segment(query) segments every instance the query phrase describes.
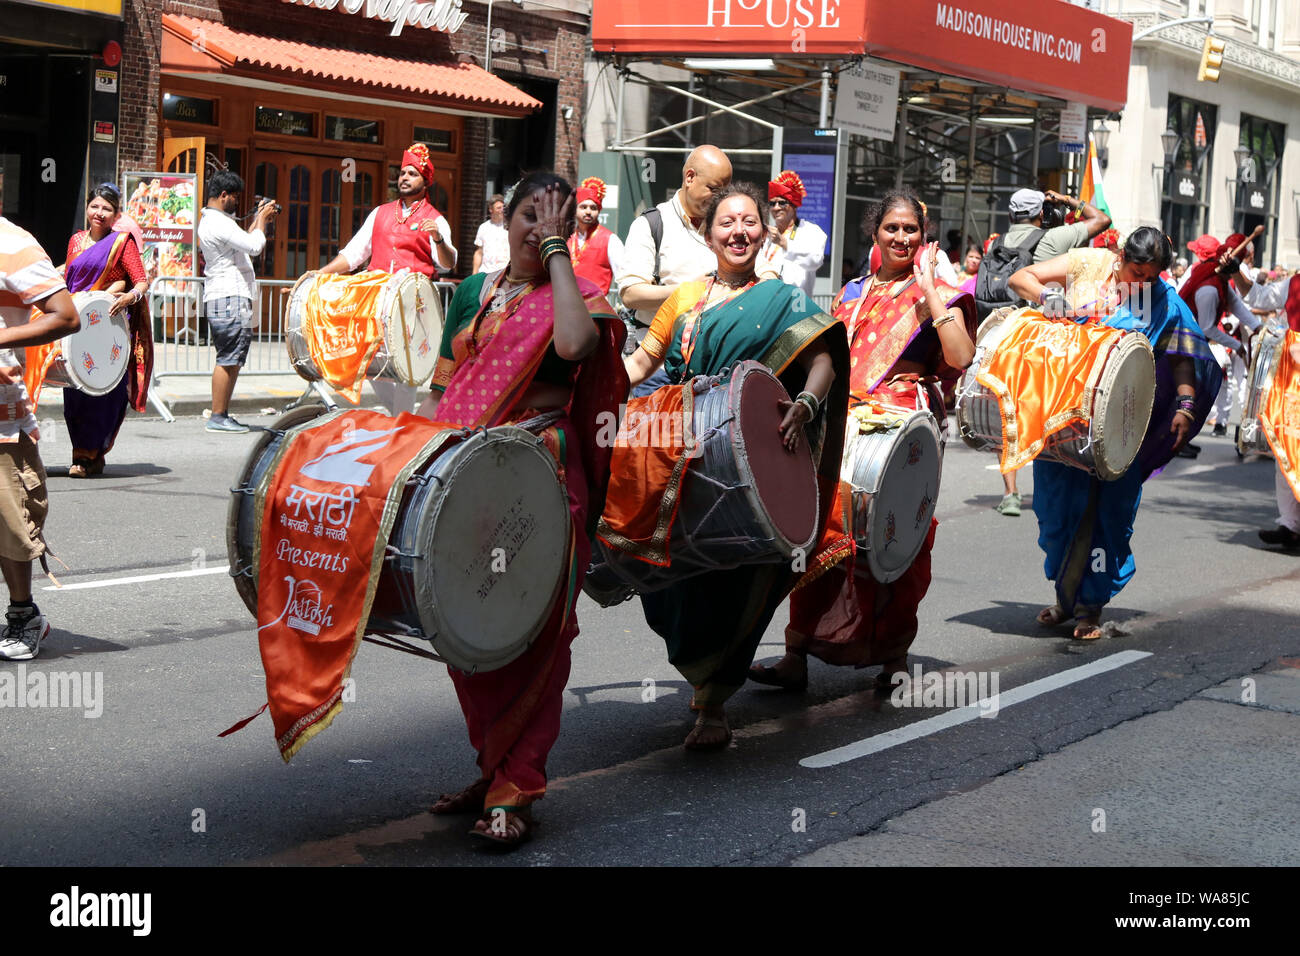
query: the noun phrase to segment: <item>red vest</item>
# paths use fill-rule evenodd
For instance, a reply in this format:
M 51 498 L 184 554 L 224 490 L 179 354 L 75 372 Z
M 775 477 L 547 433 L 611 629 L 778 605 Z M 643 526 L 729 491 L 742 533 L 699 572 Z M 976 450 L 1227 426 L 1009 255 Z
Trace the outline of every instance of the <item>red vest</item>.
M 431 276 L 435 276 L 436 268 L 431 243 L 433 235 L 417 228 L 424 219 L 437 219 L 440 213 L 424 199 L 404 223 L 399 223 L 400 199 L 377 207 L 371 242 L 370 269 L 394 273 L 404 267 Z
M 1208 285 L 1214 287 L 1218 293 L 1220 318 L 1230 315 L 1230 301 L 1228 281 L 1217 273 L 1218 259 L 1208 259 L 1196 264 L 1178 292 L 1195 317 L 1197 313 L 1195 301 L 1195 293 L 1200 287 Z
M 1300 273 L 1291 278 L 1289 286 L 1285 309 L 1289 327 L 1293 331 L 1300 332 Z
M 569 239 L 569 247 L 575 275 L 586 278 L 599 287 L 603 295 L 608 295 L 613 279 L 613 274 L 608 255 L 609 238 L 613 234 L 608 228 L 598 225 L 581 250 L 578 249 L 576 231 Z

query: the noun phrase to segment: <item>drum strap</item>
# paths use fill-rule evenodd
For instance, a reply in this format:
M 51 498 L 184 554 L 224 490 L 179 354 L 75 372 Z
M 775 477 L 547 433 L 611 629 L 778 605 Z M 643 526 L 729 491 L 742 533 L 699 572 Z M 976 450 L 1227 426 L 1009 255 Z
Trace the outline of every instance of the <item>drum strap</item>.
M 716 272 L 709 278 L 702 296 L 685 316 L 681 339 L 681 348 L 684 367 L 688 367 L 696 343 L 694 334 L 699 318 L 707 308 L 720 306 L 743 293 L 753 286 L 756 280 L 751 281 L 711 306 L 709 300 L 713 292 L 716 276 Z

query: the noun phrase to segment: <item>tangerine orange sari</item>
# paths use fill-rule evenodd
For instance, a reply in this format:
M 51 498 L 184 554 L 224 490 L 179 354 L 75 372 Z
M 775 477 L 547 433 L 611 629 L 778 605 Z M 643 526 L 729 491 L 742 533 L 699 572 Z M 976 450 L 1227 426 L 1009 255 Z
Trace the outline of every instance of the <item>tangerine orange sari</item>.
M 921 552 L 905 573 L 891 584 L 878 583 L 856 559 L 850 488 L 841 480 L 827 528 L 805 574 L 791 595 L 786 641 L 787 651 L 812 655 L 830 664 L 864 667 L 891 661 L 904 656 L 918 633 L 917 611 L 931 581 L 931 555 L 938 521 L 934 518 Z M 929 408 L 944 427 L 947 421 L 941 389 L 961 375 L 943 360 L 942 352 L 923 293 L 913 280 L 876 288 L 867 277 L 853 280 L 841 291 L 833 306 L 833 315 L 849 328 L 851 406 L 876 402 L 910 409 Z M 974 339 L 976 320 L 974 299 L 942 284 L 936 288 L 943 302 L 962 309 L 968 334 Z M 904 359 L 922 364 L 930 374 L 894 374 L 895 366 Z

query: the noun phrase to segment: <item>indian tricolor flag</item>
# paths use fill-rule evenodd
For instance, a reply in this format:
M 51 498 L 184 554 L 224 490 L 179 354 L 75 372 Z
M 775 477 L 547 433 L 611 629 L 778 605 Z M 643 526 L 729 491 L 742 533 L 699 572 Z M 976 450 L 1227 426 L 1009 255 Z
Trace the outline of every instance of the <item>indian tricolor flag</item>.
M 1090 132 L 1088 139 L 1087 163 L 1084 171 L 1080 195 L 1082 201 L 1090 202 L 1094 206 L 1108 216 L 1112 215 L 1105 200 L 1102 186 L 1101 171 L 1093 138 Z

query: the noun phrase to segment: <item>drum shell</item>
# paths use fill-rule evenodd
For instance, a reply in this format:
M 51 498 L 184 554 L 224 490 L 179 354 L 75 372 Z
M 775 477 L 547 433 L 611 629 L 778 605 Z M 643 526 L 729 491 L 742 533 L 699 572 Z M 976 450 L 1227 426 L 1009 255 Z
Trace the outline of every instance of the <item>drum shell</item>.
M 129 320 L 126 314 L 110 315 L 109 310 L 116 298 L 112 293 L 100 291 L 74 293 L 72 297 L 77 307 L 82 325 L 78 332 L 62 337 L 58 354 L 51 361 L 44 378 L 44 385 L 73 388 L 90 396 L 102 396 L 110 393 L 120 384 L 131 361 Z M 111 366 L 109 378 L 102 378 L 98 384 L 91 383 L 68 358 L 86 350 L 93 349 L 100 361 Z M 97 334 L 91 342 L 87 325 L 93 318 L 94 324 L 107 323 L 108 335 Z M 120 350 L 115 358 L 105 346 L 110 343 Z
M 904 575 L 924 546 L 936 507 L 942 472 L 943 437 L 937 418 L 928 410 L 897 409 L 905 420 L 895 428 L 858 434 L 851 420 L 845 443 L 841 479 L 851 485 L 853 536 L 863 560 L 857 564 L 876 580 L 887 584 Z M 893 481 L 890 489 L 883 488 L 887 476 Z M 900 551 L 889 551 L 897 543 Z
M 567 566 L 557 553 L 553 566 L 529 576 L 536 579 L 531 606 L 545 605 L 545 612 L 534 611 L 531 618 L 521 622 L 506 653 L 490 650 L 480 653 L 466 647 L 461 635 L 436 633 L 444 623 L 434 606 L 430 558 L 434 544 L 429 536 L 437 524 L 439 500 L 449 476 L 466 452 L 482 454 L 484 443 L 505 438 L 529 445 L 534 450 L 532 474 L 534 481 L 549 473 L 555 491 L 541 496 L 549 503 L 551 524 L 569 525 L 568 505 L 550 453 L 537 446 L 538 439 L 519 428 L 503 427 L 472 435 L 469 430 L 458 430 L 437 454 L 419 467 L 404 487 L 377 585 L 366 632 L 428 639 L 437 653 L 450 664 L 468 672 L 497 670 L 526 651 L 546 623 L 551 608 L 559 596 Z M 254 617 L 258 614 L 257 569 L 252 566 L 256 536 L 261 533 L 260 515 L 256 514 L 256 489 L 277 455 L 286 430 L 326 414 L 323 406 L 313 405 L 293 410 L 274 424 L 259 440 L 247 459 L 232 494 L 227 521 L 227 550 L 237 591 Z M 561 542 L 560 552 L 567 538 L 552 531 L 550 543 Z M 515 608 L 506 595 L 505 606 Z
M 1272 454 L 1259 421 L 1259 415 L 1273 385 L 1285 340 L 1285 330 L 1269 329 L 1256 339 L 1249 369 L 1247 401 L 1242 413 L 1240 427 L 1236 438 L 1237 452 L 1242 455 L 1249 453 Z
M 1088 422 L 1073 422 L 1047 436 L 1037 457 L 1087 470 L 1105 482 L 1122 476 L 1136 458 L 1150 419 L 1155 389 L 1154 359 L 1150 344 L 1140 332 L 1120 333 L 1090 374 L 1091 406 L 1085 410 Z M 975 379 L 986 358 L 1028 310 L 1012 311 L 997 310 L 982 324 L 977 335 L 977 356 L 964 376 L 957 409 L 959 432 L 967 445 L 977 450 L 1002 451 L 1002 417 L 996 394 Z M 1117 404 L 1122 412 L 1113 422 L 1107 408 L 1115 412 Z M 1121 370 L 1129 374 L 1124 381 L 1119 380 Z
M 689 463 L 679 492 L 680 504 L 670 532 L 671 566 L 656 566 L 597 541 L 583 591 L 603 606 L 619 603 L 636 592 L 648 593 L 708 571 L 750 564 L 787 562 L 797 553 L 809 554 L 816 542 L 819 495 L 810 449 L 802 440 L 797 454 L 807 461 L 807 492 L 795 507 L 807 510 L 807 531 L 796 539 L 783 532 L 770 514 L 758 487 L 762 482 L 755 474 L 741 419 L 746 387 L 770 390 L 773 400 L 789 396 L 769 369 L 754 361 L 740 362 L 729 376 L 696 377 L 692 388 L 705 390 L 696 394 L 691 428 L 699 443 L 698 460 Z M 721 496 L 709 490 L 720 485 L 727 489 Z M 759 376 L 757 384 L 745 385 L 752 376 Z

